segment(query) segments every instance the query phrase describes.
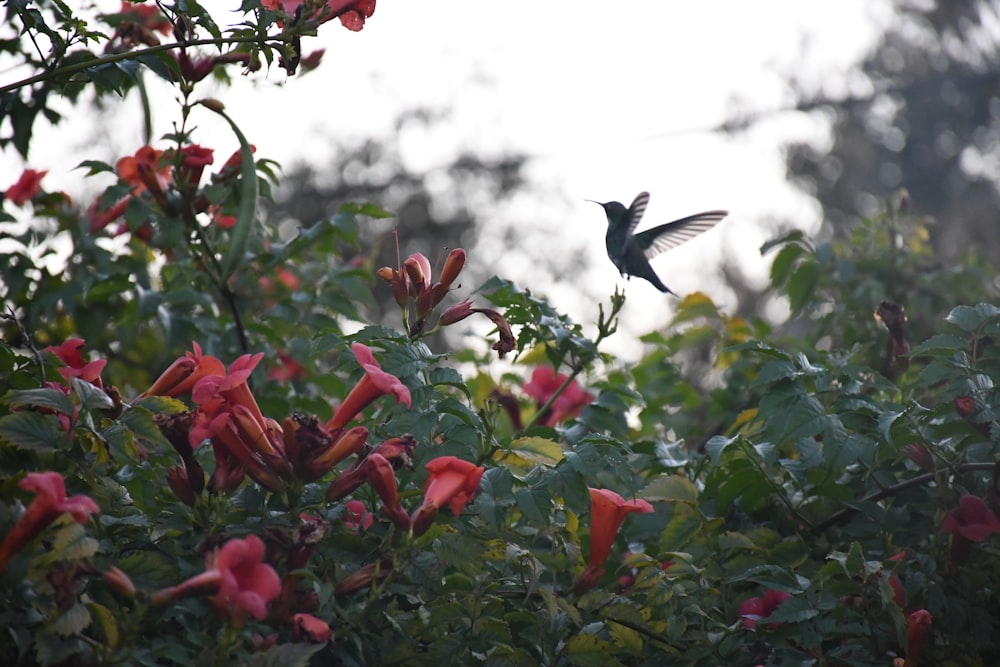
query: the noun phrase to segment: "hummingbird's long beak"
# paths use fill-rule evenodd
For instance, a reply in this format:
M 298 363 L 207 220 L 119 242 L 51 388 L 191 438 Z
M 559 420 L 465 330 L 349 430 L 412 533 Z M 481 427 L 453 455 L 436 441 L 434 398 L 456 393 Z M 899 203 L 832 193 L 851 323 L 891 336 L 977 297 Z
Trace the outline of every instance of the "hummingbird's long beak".
M 597 204 L 603 207 L 604 204 L 595 200 L 585 199 L 583 200 L 585 201 Z

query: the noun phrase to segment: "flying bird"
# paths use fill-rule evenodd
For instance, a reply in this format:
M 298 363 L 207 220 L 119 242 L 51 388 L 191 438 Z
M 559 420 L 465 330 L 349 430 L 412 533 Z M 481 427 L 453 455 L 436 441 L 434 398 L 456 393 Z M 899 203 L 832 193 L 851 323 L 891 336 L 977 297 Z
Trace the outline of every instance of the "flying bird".
M 710 229 L 728 215 L 728 211 L 718 210 L 703 212 L 657 226 L 639 233 L 634 233 L 647 207 L 650 196 L 648 192 L 640 192 L 627 209 L 622 203 L 615 201 L 604 203 L 588 200 L 599 204 L 605 211 L 608 221 L 606 244 L 608 255 L 624 277 L 636 276 L 647 280 L 662 292 L 674 294 L 660 279 L 651 266 L 649 260 L 663 252 L 675 247 Z

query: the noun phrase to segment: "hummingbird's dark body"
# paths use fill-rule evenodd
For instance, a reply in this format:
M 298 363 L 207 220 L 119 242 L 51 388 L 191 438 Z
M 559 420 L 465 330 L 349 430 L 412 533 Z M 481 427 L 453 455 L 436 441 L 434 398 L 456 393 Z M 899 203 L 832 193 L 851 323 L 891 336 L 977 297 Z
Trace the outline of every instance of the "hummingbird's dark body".
M 665 286 L 651 267 L 649 260 L 662 252 L 677 246 L 711 228 L 725 217 L 729 212 L 720 210 L 703 212 L 655 227 L 637 234 L 633 233 L 644 213 L 649 201 L 649 193 L 641 192 L 627 209 L 618 201 L 604 203 L 598 202 L 604 209 L 608 219 L 608 230 L 606 236 L 606 244 L 609 257 L 624 277 L 636 276 L 647 280 L 663 293 L 674 293 Z

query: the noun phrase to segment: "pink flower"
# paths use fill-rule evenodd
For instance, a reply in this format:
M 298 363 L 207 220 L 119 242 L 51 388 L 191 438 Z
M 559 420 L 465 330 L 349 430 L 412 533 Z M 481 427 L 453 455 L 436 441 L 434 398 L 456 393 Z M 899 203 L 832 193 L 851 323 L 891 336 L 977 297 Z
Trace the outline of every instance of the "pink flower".
M 786 600 L 792 597 L 790 593 L 768 589 L 764 596 L 750 598 L 744 601 L 739 607 L 738 614 L 744 627 L 751 629 L 756 627 L 757 621 L 768 617 Z M 773 627 L 774 624 L 768 626 Z
M 333 637 L 333 632 L 328 624 L 320 619 L 310 614 L 304 613 L 298 613 L 293 616 L 294 636 L 299 640 L 304 640 L 316 643 L 320 643 L 328 641 Z
M 170 20 L 161 13 L 158 7 L 152 4 L 144 4 L 140 1 L 136 2 L 123 1 L 119 11 L 123 22 L 135 23 L 151 31 L 157 31 L 165 36 L 170 35 L 172 28 Z M 119 27 L 118 32 L 122 32 L 123 28 Z
M 263 357 L 262 352 L 254 355 L 243 355 L 231 364 L 228 372 L 223 375 L 205 375 L 196 381 L 191 390 L 192 400 L 200 406 L 189 436 L 192 447 L 210 437 L 218 456 L 220 448 L 238 461 L 255 481 L 273 491 L 283 488 L 282 479 L 290 479 L 292 468 L 284 449 L 282 426 L 263 415 L 246 381 Z
M 907 619 L 907 649 L 904 667 L 917 667 L 920 662 L 920 656 L 932 627 L 932 615 L 925 609 L 918 609 L 909 615 Z
M 59 473 L 53 472 L 30 473 L 17 484 L 22 488 L 37 494 L 26 510 L 18 519 L 13 528 L 0 545 L 0 572 L 4 570 L 10 558 L 64 513 L 69 513 L 78 524 L 84 524 L 91 514 L 101 511 L 92 499 L 85 495 L 78 495 L 67 498 L 64 479 Z
M 945 515 L 941 525 L 941 532 L 948 534 L 952 534 L 951 563 L 954 568 L 963 564 L 967 559 L 973 543 L 980 543 L 986 541 L 991 535 L 1000 532 L 1000 520 L 987 506 L 981 498 L 971 495 L 964 495 L 959 500 L 959 507 L 952 510 Z
M 577 416 L 584 407 L 593 401 L 593 395 L 583 390 L 574 379 L 553 402 L 549 409 L 549 413 L 545 415 L 543 423 L 548 426 L 553 426 L 564 420 Z M 530 381 L 523 386 L 525 393 L 537 401 L 540 408 L 546 404 L 567 379 L 566 375 L 556 374 L 552 368 L 545 366 L 535 368 Z
M 187 352 L 172 363 L 143 395 L 178 397 L 190 392 L 197 381 L 208 375 L 221 375 L 225 373 L 225 368 L 222 362 L 214 356 L 204 355 L 198 343 L 193 341 L 192 345 L 193 351 Z
M 368 529 L 372 524 L 374 520 L 372 515 L 367 509 L 364 503 L 359 500 L 349 500 L 345 505 L 345 512 L 343 518 L 344 523 L 355 532 Z
M 336 411 L 326 427 L 331 431 L 342 428 L 355 418 L 362 410 L 381 396 L 391 394 L 395 395 L 397 403 L 403 403 L 409 408 L 411 404 L 411 396 L 409 390 L 397 377 L 382 370 L 367 346 L 354 342 L 352 349 L 358 362 L 365 371 L 365 374 Z
M 444 505 L 448 505 L 455 516 L 459 515 L 478 490 L 485 468 L 453 456 L 442 456 L 429 461 L 425 466 L 430 473 L 424 488 L 424 500 L 411 519 L 414 535 L 420 535 L 430 527 L 439 508 Z
M 579 593 L 592 588 L 603 575 L 606 561 L 619 529 L 626 515 L 633 512 L 648 513 L 655 511 L 650 503 L 642 499 L 626 500 L 612 490 L 590 488 L 591 501 L 591 521 L 590 554 L 588 566 L 577 581 L 574 588 Z
M 339 17 L 343 26 L 353 31 L 359 31 L 363 28 L 365 19 L 371 17 L 375 8 L 376 0 L 328 0 L 314 14 L 312 18 L 325 22 L 335 17 Z M 294 16 L 299 6 L 303 4 L 303 0 L 263 0 L 262 5 L 268 9 L 281 11 L 289 16 Z M 284 24 L 279 20 L 279 25 Z
M 352 31 L 359 31 L 364 27 L 365 19 L 372 16 L 375 10 L 376 0 L 328 0 L 328 4 L 335 14 L 339 13 L 339 17 L 343 26 Z
M 212 164 L 214 160 L 214 150 L 195 144 L 191 144 L 183 147 L 180 151 L 182 158 L 179 171 L 180 179 L 196 187 L 201 179 L 205 166 Z
M 249 613 L 260 621 L 265 617 L 268 603 L 279 595 L 281 588 L 279 577 L 271 566 L 262 562 L 264 554 L 264 544 L 256 535 L 250 535 L 243 539 L 235 538 L 230 540 L 217 552 L 210 555 L 207 570 L 217 569 L 221 576 L 220 587 L 213 600 L 216 605 L 238 618 L 244 613 Z
M 41 188 L 40 184 L 42 179 L 47 173 L 47 171 L 39 171 L 31 169 L 25 169 L 17 181 L 4 192 L 4 198 L 9 201 L 18 206 L 22 206 L 40 192 Z
M 386 459 L 395 470 L 401 467 L 413 468 L 412 458 L 417 442 L 410 434 L 384 441 L 373 449 L 369 456 L 377 454 Z M 346 496 L 361 486 L 367 479 L 367 472 L 365 466 L 367 458 L 356 462 L 337 476 L 328 488 L 326 495 L 327 501 L 336 501 Z
M 497 327 L 499 339 L 491 348 L 498 352 L 498 357 L 503 358 L 505 354 L 516 349 L 516 342 L 511 328 L 504 316 L 494 309 L 482 308 L 472 308 L 472 300 L 466 299 L 446 309 L 439 319 L 439 326 L 446 326 L 460 321 L 476 313 L 484 315 Z
M 59 373 L 67 382 L 72 377 L 77 377 L 99 387 L 103 387 L 100 375 L 107 362 L 103 359 L 89 362 L 84 361 L 80 352 L 85 344 L 85 340 L 78 338 L 67 339 L 61 346 L 50 346 L 45 348 L 66 364 L 66 367 L 59 369 Z
M 398 494 L 398 486 L 394 469 L 389 461 L 379 453 L 372 453 L 365 459 L 363 467 L 366 477 L 379 496 L 383 503 L 383 510 L 397 526 L 405 530 L 409 530 L 411 525 L 410 519 L 400 504 Z

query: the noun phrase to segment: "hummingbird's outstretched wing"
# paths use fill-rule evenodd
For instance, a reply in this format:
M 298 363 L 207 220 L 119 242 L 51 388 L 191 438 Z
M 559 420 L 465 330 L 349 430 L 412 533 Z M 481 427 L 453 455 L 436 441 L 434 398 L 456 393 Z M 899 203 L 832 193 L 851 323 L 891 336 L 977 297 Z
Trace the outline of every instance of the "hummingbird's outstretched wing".
M 728 215 L 728 211 L 720 210 L 714 210 L 693 215 L 646 230 L 634 236 L 634 241 L 643 252 L 648 260 L 663 252 L 679 245 L 710 229 Z
M 636 227 L 641 220 L 647 207 L 650 197 L 648 192 L 643 191 L 637 195 L 626 212 L 624 219 L 626 232 L 623 237 L 622 246 L 622 252 L 624 252 L 626 246 Z

